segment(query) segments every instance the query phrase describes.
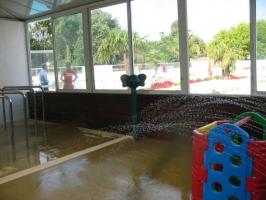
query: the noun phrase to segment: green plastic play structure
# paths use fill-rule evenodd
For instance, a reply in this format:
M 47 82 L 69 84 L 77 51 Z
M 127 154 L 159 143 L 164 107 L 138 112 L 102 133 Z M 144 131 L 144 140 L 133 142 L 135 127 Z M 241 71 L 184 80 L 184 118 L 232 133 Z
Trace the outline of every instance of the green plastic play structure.
M 239 126 L 240 126 L 245 123 L 249 121 L 256 123 L 262 126 L 263 130 L 263 135 L 262 140 L 266 140 L 266 119 L 260 115 L 254 112 L 247 112 L 243 113 L 234 118 L 231 123 L 235 124 Z

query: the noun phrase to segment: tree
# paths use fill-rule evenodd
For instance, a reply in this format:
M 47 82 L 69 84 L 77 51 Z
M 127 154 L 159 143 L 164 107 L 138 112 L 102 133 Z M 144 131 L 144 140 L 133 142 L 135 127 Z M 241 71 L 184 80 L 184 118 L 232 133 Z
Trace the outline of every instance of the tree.
M 159 42 L 158 43 L 158 47 L 157 47 L 160 52 L 161 60 L 164 62 L 177 62 L 179 59 L 179 39 L 178 35 L 171 35 L 171 34 L 167 36 L 163 36 Z
M 84 54 L 84 45 L 83 34 L 83 30 L 81 27 L 78 32 L 78 36 L 77 41 L 74 45 L 73 48 L 73 52 L 72 54 L 74 59 L 72 61 L 72 65 L 77 66 L 83 66 L 85 65 Z
M 178 20 L 175 20 L 172 24 L 170 30 L 171 30 L 169 35 L 165 35 L 165 33 L 164 32 L 160 32 L 161 36 L 161 40 L 156 42 L 153 42 L 150 46 L 149 59 L 155 59 L 154 62 L 155 66 L 157 62 L 178 62 L 179 60 L 179 35 Z M 205 55 L 206 47 L 206 46 L 202 39 L 195 35 L 190 33 L 190 31 L 188 32 L 189 38 L 188 36 L 189 44 L 189 56 L 192 58 L 197 58 L 201 56 L 201 55 Z
M 169 35 L 165 35 L 165 33 L 164 32 L 160 32 L 161 38 L 162 39 L 158 41 L 154 41 L 150 42 L 146 45 L 148 50 L 146 54 L 147 55 L 147 59 L 146 60 L 151 66 L 152 62 L 155 70 L 155 74 L 157 74 L 157 70 L 160 62 L 178 62 L 179 60 L 179 43 L 178 24 L 178 20 L 176 20 L 172 23 L 171 27 L 171 31 Z
M 170 30 L 170 34 L 166 36 L 163 31 L 162 33 L 161 31 L 161 39 L 158 47 L 160 48 L 161 52 L 164 52 L 166 56 L 163 59 L 167 62 L 175 62 L 179 61 L 179 33 L 178 20 L 175 20 L 172 24 Z M 197 58 L 205 54 L 206 45 L 205 44 L 203 40 L 189 31 L 188 34 L 189 50 L 189 54 L 190 58 Z
M 189 52 L 189 57 L 194 59 L 197 58 L 202 57 L 200 56 L 205 56 L 205 52 L 206 46 L 203 40 L 197 36 L 189 32 L 188 36 Z
M 130 52 L 128 42 L 129 42 L 128 38 L 128 34 L 127 31 L 116 28 L 110 32 L 110 35 L 104 39 L 102 41 L 95 56 L 96 61 L 108 64 L 114 62 L 114 59 L 115 61 L 117 55 L 119 56 L 123 56 L 123 62 L 125 66 L 126 72 L 129 76 L 130 72 L 129 53 Z M 137 52 L 144 51 L 145 47 L 145 45 L 144 38 L 140 38 L 140 36 L 135 32 L 133 32 L 133 42 L 134 50 Z
M 163 35 L 159 43 L 159 48 L 163 54 L 164 56 L 161 58 L 163 59 L 167 62 L 175 62 L 179 61 L 179 35 L 178 20 L 176 20 L 171 24 L 170 33 L 168 36 Z
M 237 60 L 241 60 L 246 59 L 249 54 L 250 56 L 249 50 L 249 46 L 250 42 L 249 37 L 249 25 L 245 23 L 240 23 L 237 27 L 233 27 L 229 30 L 222 30 L 217 34 L 215 35 L 213 40 L 208 46 L 208 53 L 209 57 L 214 58 L 216 62 L 218 62 L 222 68 L 223 70 L 223 76 L 228 77 L 233 70 L 233 68 Z
M 121 28 L 119 26 L 118 20 L 113 18 L 111 14 L 103 11 L 100 9 L 96 9 L 91 12 L 91 19 L 92 29 L 91 27 L 93 40 L 92 46 L 93 50 L 93 54 L 96 54 L 98 51 L 98 49 L 101 44 L 103 39 L 108 38 L 111 33 L 111 31 L 117 28 Z M 96 59 L 95 61 L 94 59 L 94 63 L 97 63 Z
M 266 21 L 264 20 L 258 20 L 257 23 L 257 59 L 266 59 Z
M 30 44 L 30 50 L 53 50 L 52 35 L 52 28 L 51 19 L 47 19 L 49 20 L 37 21 L 39 22 L 29 23 L 28 26 Z M 35 54 L 31 54 L 31 67 L 34 68 L 40 67 L 43 62 L 47 62 L 51 56 L 51 54 L 47 53 L 36 54 L 35 52 Z
M 40 21 L 38 22 L 29 24 L 28 29 L 29 29 L 30 47 L 31 50 L 51 50 L 53 49 L 52 36 L 52 26 L 50 18 L 49 20 Z
M 74 56 L 75 44 L 77 43 L 78 39 L 82 39 L 83 41 L 83 36 L 82 31 L 79 30 L 83 28 L 82 25 L 82 17 L 81 13 L 77 13 L 79 14 L 75 14 L 59 18 L 55 20 L 55 27 L 56 47 L 57 58 L 58 64 L 59 66 L 64 65 L 66 61 L 75 62 L 76 58 Z M 83 45 L 80 47 L 83 48 Z
M 246 59 L 250 54 L 250 25 L 247 23 L 240 23 L 238 26 L 234 27 L 231 28 L 231 33 L 230 33 L 232 45 L 239 49 L 241 49 L 242 53 L 243 59 Z
M 166 54 L 162 52 L 160 46 L 160 41 L 152 41 L 154 42 L 150 42 L 147 44 L 147 48 L 148 50 L 146 54 L 146 63 L 147 61 L 148 65 L 154 65 L 155 75 L 157 75 L 157 71 L 159 66 L 159 63 L 164 61 L 165 55 Z
M 233 46 L 230 45 L 232 44 L 227 44 L 225 43 L 221 42 L 215 46 L 211 55 L 215 58 L 215 61 L 219 63 L 219 64 L 222 68 L 224 77 L 228 77 L 233 70 L 233 66 L 234 66 L 237 60 L 242 60 L 243 58 L 242 53 L 242 49 L 239 49 Z

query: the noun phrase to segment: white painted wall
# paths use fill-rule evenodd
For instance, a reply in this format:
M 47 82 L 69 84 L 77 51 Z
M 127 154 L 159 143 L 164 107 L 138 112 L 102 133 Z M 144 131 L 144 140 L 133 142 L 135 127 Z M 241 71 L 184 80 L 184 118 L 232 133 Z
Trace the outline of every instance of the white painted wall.
M 29 85 L 28 66 L 27 52 L 26 45 L 26 34 L 24 22 L 15 21 L 11 20 L 0 19 L 0 88 L 3 88 L 5 86 L 24 86 Z M 13 115 L 14 121 L 20 120 L 24 119 L 23 103 L 21 95 L 15 95 L 7 95 L 12 99 Z M 2 101 L 0 98 L 0 124 L 4 123 L 3 122 L 3 114 Z M 6 100 L 6 116 L 9 122 L 8 104 Z M 26 90 L 22 92 L 27 92 Z

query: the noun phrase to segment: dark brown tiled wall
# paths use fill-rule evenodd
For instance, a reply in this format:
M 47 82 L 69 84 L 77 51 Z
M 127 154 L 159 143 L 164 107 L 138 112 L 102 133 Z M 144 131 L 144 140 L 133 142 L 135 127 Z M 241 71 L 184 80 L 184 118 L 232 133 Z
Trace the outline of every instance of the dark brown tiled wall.
M 138 94 L 138 105 L 139 121 L 141 125 L 140 129 L 142 134 L 151 137 L 158 137 L 170 140 L 171 136 L 181 133 L 179 131 L 191 133 L 193 130 L 216 120 L 231 119 L 244 112 L 251 111 L 256 112 L 266 118 L 266 113 L 265 98 L 261 97 L 253 97 L 249 96 L 241 97 L 236 96 L 184 95 L 146 95 Z M 108 128 L 108 127 L 128 124 L 130 125 L 132 121 L 131 94 L 102 94 L 80 93 L 45 93 L 44 96 L 46 121 L 75 126 L 96 129 Z M 41 101 L 41 93 L 37 93 L 38 118 L 41 119 L 42 114 Z M 132 127 L 126 128 L 117 131 L 122 133 L 130 131 Z M 29 94 L 30 110 L 33 111 L 31 94 Z M 32 111 L 30 117 L 34 117 Z
M 97 129 L 113 125 L 123 124 L 130 121 L 132 117 L 131 96 L 127 94 L 107 94 L 73 93 L 44 93 L 45 111 L 45 115 L 46 121 L 54 122 L 62 124 L 65 124 L 82 127 Z M 138 95 L 138 110 L 139 110 L 160 98 L 161 97 L 157 95 L 153 96 Z M 36 98 L 37 101 L 38 119 L 42 119 L 41 93 L 37 93 Z M 32 96 L 29 92 L 29 101 L 31 113 L 30 117 L 34 119 L 33 110 Z

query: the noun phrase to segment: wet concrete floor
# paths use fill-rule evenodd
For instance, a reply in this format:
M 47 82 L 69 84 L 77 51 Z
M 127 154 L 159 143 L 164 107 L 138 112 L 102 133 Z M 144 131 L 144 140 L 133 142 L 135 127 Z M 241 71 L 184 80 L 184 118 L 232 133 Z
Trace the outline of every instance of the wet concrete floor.
M 40 121 L 38 126 L 40 130 L 36 139 L 33 125 L 30 126 L 30 150 L 26 150 L 23 128 L 23 123 L 15 125 L 16 152 L 16 161 L 12 161 L 12 153 L 10 143 L 10 133 L 6 131 L 0 125 L 0 200 L 43 200 L 59 200 L 64 199 L 75 200 L 159 200 L 165 199 L 182 200 L 188 200 L 191 192 L 191 169 L 192 147 L 190 142 L 185 139 L 182 143 L 182 136 L 179 142 L 172 142 L 162 141 L 144 138 L 137 142 L 126 136 L 94 130 L 73 127 L 50 123 L 46 124 L 46 134 L 42 130 Z

